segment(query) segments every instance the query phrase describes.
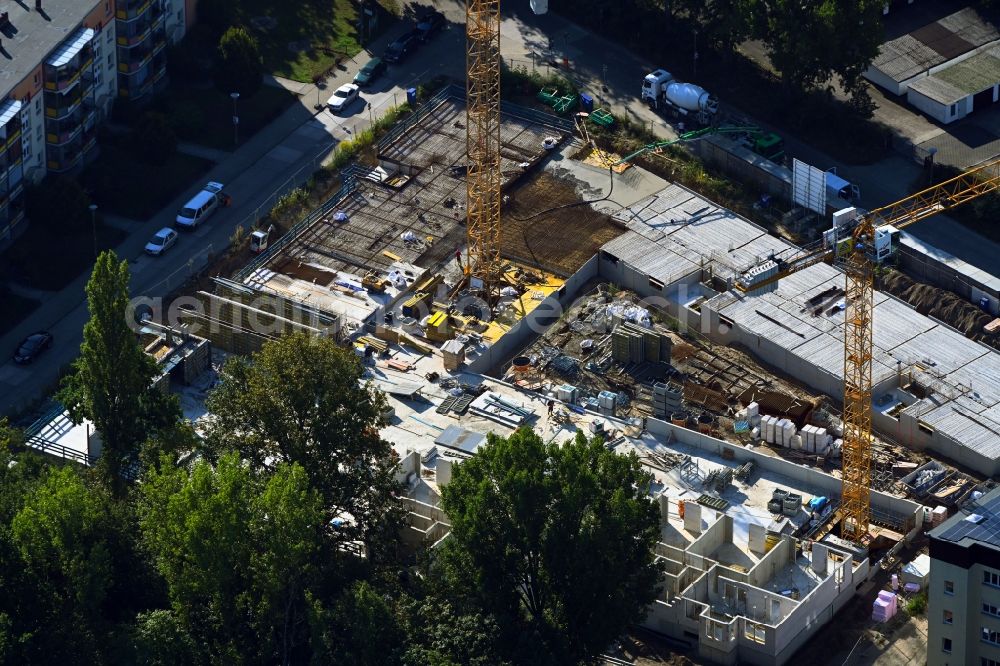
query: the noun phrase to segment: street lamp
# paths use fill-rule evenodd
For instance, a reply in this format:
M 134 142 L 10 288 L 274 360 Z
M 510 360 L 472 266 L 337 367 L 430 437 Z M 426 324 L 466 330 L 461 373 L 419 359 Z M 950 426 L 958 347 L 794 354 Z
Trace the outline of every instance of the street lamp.
M 98 207 L 96 204 L 92 203 L 88 206 L 91 214 L 93 238 L 93 249 L 95 260 L 98 254 L 98 249 L 96 225 L 96 211 Z
M 241 95 L 237 92 L 233 92 L 229 95 L 233 101 L 233 114 L 232 119 L 234 130 L 234 147 L 238 145 L 238 131 L 239 119 L 237 111 L 237 101 Z

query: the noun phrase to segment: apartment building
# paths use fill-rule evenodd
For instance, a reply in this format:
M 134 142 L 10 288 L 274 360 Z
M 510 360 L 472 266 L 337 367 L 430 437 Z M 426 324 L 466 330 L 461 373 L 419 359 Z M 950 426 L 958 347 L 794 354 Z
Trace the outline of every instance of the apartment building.
M 116 98 L 141 103 L 166 84 L 166 44 L 182 39 L 193 16 L 194 0 L 0 0 L 0 58 L 5 58 L 0 69 L 0 247 L 14 236 L 25 222 L 23 190 L 28 182 L 39 182 L 46 174 L 72 172 L 96 155 L 96 126 L 109 115 Z
M 67 172 L 80 165 L 96 148 L 96 126 L 99 118 L 109 111 L 116 92 L 114 41 L 115 27 L 113 0 L 35 0 L 31 5 L 10 1 L 0 3 L 0 37 L 6 62 L 0 72 L 0 219 L 0 243 L 12 236 L 24 221 L 23 190 L 26 181 L 38 182 L 48 172 Z
M 1000 513 L 1000 487 L 971 504 L 930 532 L 930 585 L 928 591 L 928 637 L 927 666 L 1000 666 Z

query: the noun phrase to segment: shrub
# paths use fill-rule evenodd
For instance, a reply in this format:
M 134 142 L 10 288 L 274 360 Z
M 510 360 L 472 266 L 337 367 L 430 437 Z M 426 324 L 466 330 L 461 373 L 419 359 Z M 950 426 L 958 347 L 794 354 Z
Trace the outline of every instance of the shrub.
M 230 27 L 222 36 L 219 42 L 215 72 L 216 86 L 224 93 L 238 92 L 241 96 L 250 97 L 257 92 L 262 84 L 263 63 L 256 38 L 243 27 Z
M 26 215 L 33 223 L 45 228 L 72 232 L 90 223 L 90 212 L 88 208 L 91 202 L 89 195 L 75 179 L 64 176 L 51 176 L 38 185 L 30 186 L 26 192 Z
M 141 117 L 132 133 L 132 147 L 139 158 L 152 164 L 159 165 L 165 164 L 176 151 L 177 145 L 177 136 L 167 117 L 161 113 L 149 112 Z
M 908 615 L 913 616 L 921 615 L 926 611 L 927 605 L 927 597 L 926 593 L 922 592 L 907 600 L 904 606 L 904 609 Z

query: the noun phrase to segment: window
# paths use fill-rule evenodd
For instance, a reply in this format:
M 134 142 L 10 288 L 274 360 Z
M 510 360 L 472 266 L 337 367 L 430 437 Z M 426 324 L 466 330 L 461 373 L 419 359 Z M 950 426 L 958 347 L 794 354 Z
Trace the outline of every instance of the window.
M 654 278 L 650 277 L 648 279 L 648 283 L 651 288 L 662 291 L 665 286 L 663 282 Z
M 107 63 L 108 67 L 112 67 L 113 65 L 113 54 L 109 54 L 107 57 Z
M 988 570 L 983 570 L 983 584 L 995 587 L 1000 587 L 1000 573 Z
M 958 105 L 953 103 L 950 107 L 950 115 L 953 116 L 957 114 L 957 109 Z
M 981 640 L 984 642 L 995 645 L 1000 646 L 1000 632 L 992 630 L 987 627 L 981 627 Z
M 952 611 L 948 610 L 943 610 L 943 623 L 949 625 L 953 624 L 953 615 Z
M 1000 661 L 995 660 L 986 658 L 981 658 L 981 666 L 1000 666 Z
M 1000 608 L 994 605 L 984 602 L 982 605 L 982 613 L 996 617 L 1000 617 Z
M 761 644 L 766 644 L 766 633 L 763 625 L 746 620 L 745 623 L 745 628 L 744 637 L 749 640 Z
M 946 653 L 952 653 L 952 640 L 949 638 L 942 638 L 942 651 Z
M 954 582 L 946 580 L 944 583 L 944 594 L 949 595 L 954 595 Z
M 107 32 L 107 37 L 106 41 L 111 44 L 113 40 L 113 31 L 109 30 Z

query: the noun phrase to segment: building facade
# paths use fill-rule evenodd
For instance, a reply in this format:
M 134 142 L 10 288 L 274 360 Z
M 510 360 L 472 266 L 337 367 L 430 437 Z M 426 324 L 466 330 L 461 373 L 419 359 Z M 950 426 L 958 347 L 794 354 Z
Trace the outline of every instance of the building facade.
M 927 666 L 1000 666 L 1000 516 L 994 512 L 1000 509 L 1000 488 L 992 491 L 930 532 L 930 581 L 928 591 L 928 637 Z
M 0 0 L 0 47 L 9 57 L 0 71 L 0 249 L 25 227 L 24 190 L 27 184 L 39 182 L 48 173 L 71 173 L 97 154 L 96 128 L 110 113 L 116 98 L 143 103 L 166 85 L 166 45 L 182 39 L 191 21 L 195 3 L 191 0 L 34 0 L 30 2 Z

